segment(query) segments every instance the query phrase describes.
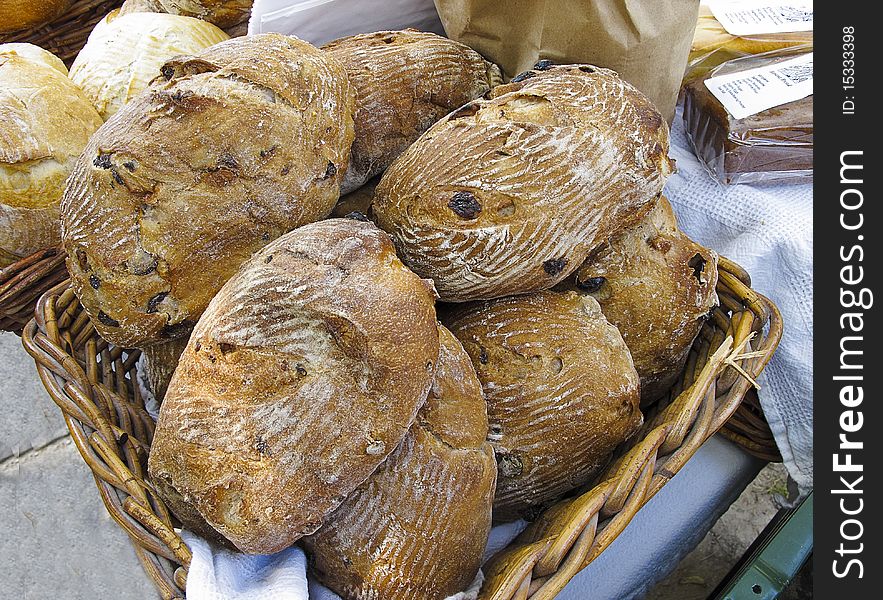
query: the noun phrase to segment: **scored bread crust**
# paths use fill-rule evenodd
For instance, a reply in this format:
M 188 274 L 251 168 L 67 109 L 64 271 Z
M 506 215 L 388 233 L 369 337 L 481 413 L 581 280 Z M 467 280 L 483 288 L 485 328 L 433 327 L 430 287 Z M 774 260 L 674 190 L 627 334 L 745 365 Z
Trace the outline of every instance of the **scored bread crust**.
M 589 482 L 608 459 L 613 450 L 636 431 L 643 419 L 639 406 L 639 380 L 630 355 L 618 330 L 606 320 L 595 299 L 570 292 L 541 291 L 537 293 L 459 305 L 442 319 L 463 345 L 475 367 L 488 403 L 489 437 L 496 454 L 498 473 L 494 510 L 495 522 L 531 517 L 566 492 Z
M 642 222 L 624 232 L 586 260 L 573 277 L 561 284 L 563 288 L 591 294 L 599 303 L 606 318 L 619 329 L 629 349 L 641 381 L 642 403 L 656 400 L 669 390 L 682 370 L 690 349 L 710 310 L 719 303 L 716 291 L 718 254 L 694 242 L 679 229 L 672 207 L 663 196 Z
M 317 533 L 304 539 L 312 571 L 320 580 L 347 600 L 409 600 L 414 598 L 441 599 L 468 588 L 479 568 L 490 529 L 496 469 L 493 451 L 486 439 L 488 425 L 486 404 L 471 361 L 456 338 L 443 327 L 439 327 L 440 347 L 437 371 L 428 399 L 402 443 L 378 470 L 337 509 Z
M 422 276 L 433 279 L 442 300 L 456 302 L 497 297 L 549 288 L 575 270 L 591 250 L 640 217 L 651 207 L 671 171 L 667 124 L 648 99 L 610 70 L 585 65 L 548 68 L 516 83 L 496 87 L 490 100 L 475 100 L 435 124 L 388 168 L 377 188 L 372 209 L 379 225 L 392 234 L 406 264 Z
M 228 29 L 248 22 L 254 0 L 126 0 L 120 10 L 121 14 L 127 14 L 137 12 L 146 12 L 165 13 L 197 18 L 213 24 L 223 29 Z
M 149 471 L 159 490 L 171 488 L 175 493 L 165 495 L 173 512 L 183 519 L 194 510 L 243 552 L 264 554 L 278 551 L 317 529 L 334 509 L 384 461 L 406 434 L 430 388 L 439 350 L 432 285 L 416 276 L 398 260 L 389 237 L 370 223 L 332 218 L 295 229 L 256 253 L 220 290 L 196 325 L 165 394 L 149 459 Z
M 114 115 L 95 133 L 76 165 L 62 201 L 62 234 L 74 290 L 99 332 L 106 340 L 123 347 L 141 346 L 187 334 L 216 291 L 253 252 L 285 232 L 329 215 L 339 195 L 339 184 L 353 138 L 354 94 L 341 65 L 315 47 L 290 36 L 264 34 L 222 41 L 196 56 L 179 56 L 166 62 L 157 81 Z
M 85 95 L 67 76 L 67 70 L 59 59 L 45 50 L 30 44 L 0 44 L 0 267 L 58 242 L 60 238 L 59 223 L 59 207 L 66 180 L 89 138 L 103 122 Z
M 383 31 L 346 37 L 321 46 L 343 64 L 356 91 L 355 137 L 348 170 L 341 185 L 341 192 L 345 194 L 354 190 L 385 170 L 389 164 L 434 123 L 453 110 L 474 99 L 484 96 L 502 80 L 499 68 L 465 45 L 435 34 L 410 29 L 398 31 Z

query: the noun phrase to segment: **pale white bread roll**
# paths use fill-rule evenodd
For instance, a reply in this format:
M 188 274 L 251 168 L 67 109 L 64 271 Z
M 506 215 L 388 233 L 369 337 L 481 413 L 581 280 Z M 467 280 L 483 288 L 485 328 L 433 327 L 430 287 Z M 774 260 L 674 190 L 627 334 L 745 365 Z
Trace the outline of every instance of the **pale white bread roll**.
M 84 94 L 67 76 L 67 71 L 59 59 L 41 48 L 28 44 L 1 44 L 0 49 L 0 267 L 59 241 L 59 205 L 67 178 L 90 136 L 101 125 L 101 119 Z
M 543 70 L 530 71 L 493 90 L 491 100 L 475 100 L 437 122 L 388 168 L 376 190 L 371 210 L 379 225 L 392 234 L 405 262 L 420 275 L 434 280 L 442 300 L 455 302 L 493 298 L 550 288 L 578 267 L 591 250 L 643 216 L 656 199 L 674 166 L 668 156 L 669 140 L 667 123 L 646 97 L 611 71 L 587 65 L 543 66 Z
M 115 113 L 133 97 L 146 88 L 149 82 L 160 75 L 160 67 L 169 59 L 178 55 L 190 55 L 229 38 L 222 30 L 210 23 L 193 18 L 175 15 L 145 12 L 119 15 L 114 11 L 97 24 L 69 70 L 71 79 L 81 87 L 105 120 Z
M 434 123 L 453 110 L 472 100 L 485 96 L 494 86 L 502 82 L 499 68 L 465 45 L 435 34 L 409 29 L 398 31 L 383 31 L 346 37 L 326 44 L 321 48 L 340 60 L 356 90 L 355 138 L 348 170 L 341 187 L 344 194 L 354 190 L 385 170 L 389 164 Z
M 433 387 L 412 428 L 386 462 L 335 511 L 317 533 L 305 539 L 312 572 L 327 586 L 349 600 L 404 600 L 414 598 L 445 598 L 466 589 L 477 573 L 490 530 L 496 469 L 493 451 L 486 439 L 488 428 L 487 411 L 481 387 L 469 357 L 451 332 L 440 326 L 440 352 Z
M 501 521 L 523 518 L 531 519 L 562 494 L 590 482 L 608 460 L 612 451 L 637 430 L 643 419 L 639 406 L 639 379 L 628 350 L 619 331 L 607 321 L 595 299 L 570 292 L 545 291 L 456 306 L 442 321 L 466 348 L 481 381 L 488 405 L 489 435 L 499 465 L 493 519 Z
M 304 535 L 314 533 L 330 515 L 379 466 L 404 438 L 429 392 L 440 351 L 432 285 L 403 267 L 388 236 L 370 223 L 346 219 L 329 219 L 298 228 L 258 251 L 217 293 L 195 328 L 175 370 L 162 405 L 149 460 L 150 479 L 184 523 L 205 530 L 196 513 L 243 552 L 266 554 L 285 548 Z
M 353 137 L 354 94 L 341 65 L 329 55 L 296 38 L 275 33 L 229 39 L 192 56 L 177 56 L 160 67 L 161 76 L 106 122 L 92 138 L 74 170 L 62 204 L 63 237 L 73 289 L 103 337 L 123 347 L 142 347 L 188 334 L 209 301 L 246 258 L 283 233 L 329 215 L 339 197 L 339 184 L 346 166 Z

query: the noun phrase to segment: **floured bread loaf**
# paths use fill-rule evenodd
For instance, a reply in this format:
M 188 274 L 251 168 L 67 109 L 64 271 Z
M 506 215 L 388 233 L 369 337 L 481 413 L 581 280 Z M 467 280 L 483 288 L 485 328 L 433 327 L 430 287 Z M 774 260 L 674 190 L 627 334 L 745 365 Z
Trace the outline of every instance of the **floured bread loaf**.
M 478 571 L 490 529 L 496 469 L 493 452 L 486 440 L 488 427 L 487 412 L 481 387 L 467 353 L 449 331 L 440 327 L 440 350 L 436 375 L 426 404 L 402 442 L 379 469 L 338 508 L 316 534 L 305 539 L 312 572 L 326 585 L 347 600 L 380 600 L 441 599 L 466 589 Z
M 542 292 L 456 306 L 443 320 L 465 348 L 475 367 L 488 403 L 489 437 L 497 457 L 498 475 L 493 519 L 500 521 L 532 516 L 564 493 L 589 482 L 608 459 L 614 448 L 634 433 L 643 421 L 639 406 L 639 380 L 629 352 L 618 330 L 606 320 L 594 298 L 570 292 Z
M 231 29 L 248 22 L 254 0 L 126 0 L 121 9 L 122 14 L 137 12 L 144 12 L 165 13 L 197 18 L 214 24 L 223 29 Z
M 150 391 L 158 403 L 162 403 L 170 381 L 188 341 L 186 336 L 151 345 L 143 349 L 142 373 Z
M 76 57 L 70 71 L 70 78 L 83 89 L 105 121 L 133 97 L 145 89 L 151 80 L 160 75 L 160 69 L 166 60 L 178 55 L 195 54 L 206 48 L 229 38 L 222 30 L 210 23 L 189 17 L 157 13 L 137 13 L 118 15 L 115 11 L 100 21 L 92 31 L 86 44 Z
M 62 202 L 63 239 L 74 290 L 104 339 L 124 347 L 138 347 L 187 334 L 215 293 L 247 257 L 279 235 L 329 214 L 339 196 L 339 182 L 346 166 L 353 137 L 352 118 L 354 95 L 341 66 L 327 54 L 295 38 L 273 33 L 222 41 L 196 56 L 181 56 L 167 61 L 150 87 L 115 114 L 95 133 L 75 168 Z
M 646 213 L 673 168 L 668 153 L 668 127 L 647 98 L 611 71 L 585 65 L 549 68 L 519 77 L 517 83 L 496 87 L 493 100 L 475 100 L 438 122 L 391 165 L 377 187 L 372 208 L 379 225 L 393 235 L 405 263 L 422 276 L 433 279 L 442 299 L 455 302 L 496 297 L 550 288 L 577 268 L 591 250 Z
M 333 218 L 296 229 L 260 250 L 221 288 L 197 324 L 176 369 L 162 405 L 149 460 L 150 478 L 182 521 L 193 510 L 243 552 L 264 554 L 279 551 L 315 529 L 378 467 L 403 439 L 430 389 L 439 350 L 432 285 L 403 267 L 388 236 L 371 223 Z
M 385 170 L 389 164 L 434 123 L 453 110 L 474 99 L 482 97 L 502 81 L 499 69 L 467 46 L 436 34 L 411 30 L 378 32 L 351 36 L 334 41 L 321 47 L 343 63 L 356 90 L 355 138 L 348 169 L 341 186 L 343 194 L 354 190 Z
M 84 94 L 68 77 L 64 64 L 52 54 L 32 44 L 0 44 L 0 268 L 43 248 L 57 244 L 60 238 L 59 221 L 59 205 L 67 178 L 90 136 L 101 124 L 101 119 Z
M 606 318 L 619 329 L 629 349 L 641 381 L 641 396 L 644 403 L 657 399 L 668 391 L 683 368 L 690 348 L 711 308 L 719 303 L 716 292 L 718 257 L 716 253 L 695 243 L 679 230 L 669 201 L 663 197 L 639 225 L 629 229 L 590 257 L 566 283 L 568 288 L 592 295 L 599 303 Z

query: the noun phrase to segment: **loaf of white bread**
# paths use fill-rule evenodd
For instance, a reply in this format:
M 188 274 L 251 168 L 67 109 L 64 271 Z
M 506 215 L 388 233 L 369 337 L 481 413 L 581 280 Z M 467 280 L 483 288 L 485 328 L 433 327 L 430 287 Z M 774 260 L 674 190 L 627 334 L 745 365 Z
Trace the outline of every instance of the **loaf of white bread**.
M 60 238 L 59 223 L 59 205 L 67 178 L 93 132 L 101 125 L 101 119 L 83 92 L 69 79 L 66 67 L 57 57 L 33 44 L 0 44 L 0 266 L 4 266 L 43 248 L 57 244 Z

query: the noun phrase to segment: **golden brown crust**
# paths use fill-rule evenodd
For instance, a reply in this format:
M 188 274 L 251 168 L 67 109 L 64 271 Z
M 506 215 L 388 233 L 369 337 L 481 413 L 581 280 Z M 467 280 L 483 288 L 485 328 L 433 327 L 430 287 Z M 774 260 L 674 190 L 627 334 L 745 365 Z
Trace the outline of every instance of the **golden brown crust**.
M 466 589 L 477 573 L 490 529 L 496 465 L 491 447 L 486 441 L 488 422 L 482 390 L 468 355 L 450 332 L 440 326 L 440 352 L 433 387 L 415 423 L 399 447 L 376 472 L 333 513 L 318 533 L 305 539 L 312 570 L 320 580 L 348 600 L 384 600 L 441 599 Z
M 670 389 L 683 367 L 691 346 L 711 308 L 718 303 L 716 291 L 718 257 L 716 253 L 695 243 L 678 229 L 676 219 L 668 200 L 663 197 L 640 224 L 626 231 L 588 259 L 562 288 L 590 294 L 599 302 L 605 317 L 619 329 L 630 351 L 637 371 L 641 378 L 641 402 L 656 400 Z
M 371 218 L 371 206 L 376 187 L 379 182 L 379 177 L 375 177 L 357 189 L 349 193 L 344 195 L 339 199 L 332 212 L 332 216 L 342 218 L 347 217 L 355 213 Z
M 332 511 L 381 464 L 402 440 L 429 392 L 439 350 L 432 288 L 402 265 L 388 236 L 372 224 L 352 220 L 334 219 L 306 225 L 285 235 L 256 253 L 220 290 L 196 326 L 174 374 L 161 409 L 149 462 L 150 476 L 171 487 L 213 527 L 245 553 L 272 553 L 315 531 Z
M 668 153 L 668 127 L 647 98 L 611 71 L 584 65 L 549 68 L 519 82 L 494 89 L 492 100 L 475 100 L 438 122 L 391 165 L 378 185 L 372 207 L 378 223 L 393 235 L 406 264 L 422 276 L 433 279 L 443 300 L 455 302 L 498 297 L 549 288 L 575 270 L 592 249 L 643 215 L 661 189 L 672 168 Z
M 121 14 L 126 14 L 136 12 L 147 12 L 166 13 L 197 18 L 214 24 L 223 29 L 233 28 L 247 22 L 250 16 L 254 0 L 126 0 L 120 10 Z
M 106 122 L 93 136 L 75 168 L 62 205 L 63 236 L 73 288 L 103 337 L 122 347 L 141 346 L 186 334 L 219 288 L 250 254 L 285 232 L 329 215 L 339 195 L 339 184 L 353 138 L 352 119 L 354 95 L 342 67 L 325 53 L 295 38 L 273 33 L 224 41 L 193 57 L 175 57 L 164 64 L 161 77 Z
M 467 46 L 436 34 L 409 29 L 400 31 L 383 31 L 346 37 L 329 43 L 322 47 L 344 65 L 356 91 L 355 137 L 348 170 L 341 187 L 344 194 L 354 190 L 385 170 L 389 164 L 434 123 L 453 110 L 474 99 L 485 96 L 502 79 L 498 68 Z
M 499 521 L 531 516 L 564 493 L 589 482 L 606 461 L 615 447 L 634 433 L 643 420 L 639 407 L 639 382 L 631 358 L 618 330 L 605 319 L 596 300 L 572 293 L 542 292 L 456 306 L 443 320 L 462 343 L 472 360 L 488 401 L 489 437 L 497 457 L 498 475 L 493 518 Z
M 138 13 L 119 16 L 112 13 L 98 23 L 92 31 L 86 44 L 80 51 L 71 67 L 70 78 L 83 89 L 105 121 L 132 98 L 145 89 L 152 79 L 159 76 L 162 65 L 174 56 L 195 54 L 214 44 L 227 40 L 229 36 L 216 26 L 201 20 L 176 15 L 153 13 Z
M 41 26 L 62 15 L 71 5 L 72 0 L 3 0 L 0 4 L 0 33 L 8 33 Z
M 69 80 L 63 64 L 56 57 L 36 46 L 28 44 L 0 44 L 0 267 L 43 248 L 59 243 L 59 206 L 66 179 L 92 133 L 101 125 L 101 119 L 81 90 Z

